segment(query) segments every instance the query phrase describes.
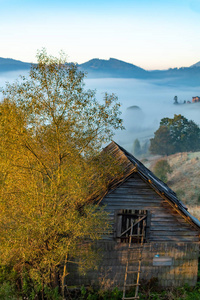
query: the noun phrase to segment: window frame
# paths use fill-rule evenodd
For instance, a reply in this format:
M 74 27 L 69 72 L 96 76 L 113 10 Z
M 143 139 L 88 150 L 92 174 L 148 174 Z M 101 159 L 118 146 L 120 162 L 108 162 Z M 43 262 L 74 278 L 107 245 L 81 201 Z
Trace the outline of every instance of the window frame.
M 134 224 L 138 222 L 141 219 L 141 221 L 134 227 L 133 228 L 133 235 L 137 235 L 136 236 L 132 238 L 132 243 L 137 243 L 141 242 L 141 240 L 139 236 L 141 234 L 142 230 L 142 226 L 145 224 L 145 232 L 144 243 L 145 243 L 149 242 L 149 238 L 151 214 L 149 210 L 139 209 L 121 209 L 115 211 L 115 221 L 116 219 L 115 236 L 117 242 L 122 243 L 129 243 L 129 240 L 130 230 L 129 230 L 133 221 L 134 221 Z M 126 230 L 127 232 L 123 237 L 121 236 Z M 145 217 L 145 222 L 143 221 L 142 220 L 143 217 Z M 141 225 L 141 222 L 142 222 L 143 225 Z

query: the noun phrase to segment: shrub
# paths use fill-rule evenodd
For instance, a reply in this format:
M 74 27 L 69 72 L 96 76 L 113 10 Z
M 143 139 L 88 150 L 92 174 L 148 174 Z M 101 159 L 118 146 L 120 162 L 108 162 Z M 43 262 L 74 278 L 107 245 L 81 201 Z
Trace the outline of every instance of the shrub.
M 4 283 L 0 285 L 0 299 L 5 300 L 5 299 L 8 300 L 8 299 L 13 300 L 18 300 L 22 299 L 18 297 L 17 298 L 15 289 L 14 285 L 9 282 L 4 282 Z
M 153 170 L 156 176 L 164 182 L 167 182 L 167 174 L 172 172 L 172 170 L 167 160 L 159 160 L 155 165 Z

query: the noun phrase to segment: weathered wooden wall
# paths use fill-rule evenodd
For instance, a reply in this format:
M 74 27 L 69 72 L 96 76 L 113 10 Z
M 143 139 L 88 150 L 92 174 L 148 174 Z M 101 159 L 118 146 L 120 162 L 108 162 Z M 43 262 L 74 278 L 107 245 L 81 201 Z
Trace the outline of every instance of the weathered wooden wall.
M 102 259 L 98 271 L 91 271 L 84 276 L 80 276 L 75 269 L 74 265 L 68 265 L 68 270 L 70 274 L 67 279 L 68 285 L 100 285 L 105 283 L 107 288 L 118 286 L 119 288 L 123 287 L 126 263 L 128 252 L 128 244 L 122 243 L 116 239 L 117 223 L 117 212 L 122 209 L 139 210 L 148 210 L 151 214 L 148 241 L 144 246 L 141 279 L 149 280 L 156 277 L 160 286 L 182 286 L 186 283 L 192 286 L 196 285 L 198 268 L 199 244 L 199 231 L 193 227 L 170 205 L 168 201 L 155 192 L 137 173 L 133 173 L 129 178 L 116 189 L 112 191 L 103 199 L 102 204 L 109 213 L 113 229 L 111 234 L 98 243 L 98 247 L 102 248 Z M 153 260 L 156 254 L 160 257 L 167 257 L 171 258 L 171 266 L 157 266 L 153 265 Z M 135 249 L 130 255 L 137 256 Z M 136 267 L 131 265 L 133 269 Z
M 161 242 L 146 244 L 144 248 L 141 272 L 141 278 L 147 282 L 154 277 L 157 280 L 159 285 L 164 287 L 181 286 L 187 283 L 188 285 L 193 286 L 196 284 L 197 280 L 198 263 L 199 247 L 198 243 L 184 243 Z M 102 260 L 98 270 L 90 270 L 85 276 L 81 276 L 77 271 L 74 264 L 68 265 L 69 274 L 67 280 L 68 285 L 91 285 L 95 286 L 102 285 L 105 287 L 110 288 L 117 287 L 122 288 L 123 286 L 127 256 L 128 244 L 120 244 L 113 241 L 103 241 L 98 243 L 102 250 Z M 153 258 L 157 255 L 172 258 L 172 266 L 153 266 Z M 135 270 L 135 265 L 131 265 L 131 269 Z M 133 250 L 132 255 L 135 256 L 135 251 Z
M 151 217 L 150 229 L 149 236 L 149 241 L 184 242 L 199 242 L 199 232 L 192 227 L 176 210 L 171 207 L 169 203 L 158 195 L 147 183 L 143 181 L 137 173 L 133 173 L 123 184 L 113 191 L 106 195 L 102 202 L 103 205 L 106 205 L 105 210 L 109 212 L 111 220 L 113 227 L 113 232 L 109 238 L 112 239 L 116 236 L 116 224 L 117 220 L 116 216 L 116 212 L 122 209 L 133 209 L 131 210 L 139 209 L 146 210 L 150 211 Z

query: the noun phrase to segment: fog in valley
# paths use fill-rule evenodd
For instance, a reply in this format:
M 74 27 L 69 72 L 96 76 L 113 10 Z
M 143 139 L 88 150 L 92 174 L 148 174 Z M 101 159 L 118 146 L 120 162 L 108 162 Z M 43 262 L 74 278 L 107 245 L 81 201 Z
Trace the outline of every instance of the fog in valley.
M 18 71 L 2 72 L 0 72 L 0 87 L 5 87 L 6 82 L 12 83 L 17 80 L 21 78 L 18 77 L 22 76 L 26 76 L 28 77 L 29 72 L 24 70 L 20 70 Z
M 140 141 L 141 145 L 153 137 L 154 133 L 159 127 L 160 120 L 164 117 L 172 117 L 176 114 L 181 114 L 190 120 L 194 121 L 200 126 L 200 103 L 192 104 L 184 104 L 174 105 L 174 95 L 178 96 L 178 102 L 183 103 L 184 100 L 192 101 L 192 96 L 200 96 L 200 87 L 167 86 L 164 81 L 152 81 L 133 79 L 113 79 L 111 78 L 103 79 L 86 79 L 86 88 L 96 89 L 97 93 L 97 99 L 102 100 L 104 92 L 115 93 L 118 97 L 119 101 L 121 104 L 122 117 L 124 121 L 125 131 L 116 132 L 116 133 L 113 139 L 118 143 L 129 151 L 132 149 L 133 143 L 137 137 Z
M 96 89 L 96 98 L 101 102 L 105 92 L 111 93 L 115 93 L 118 97 L 121 106 L 122 116 L 126 130 L 122 131 L 117 131 L 113 139 L 114 140 L 129 151 L 132 149 L 133 143 L 137 137 L 140 141 L 141 145 L 148 141 L 153 136 L 154 132 L 158 129 L 161 118 L 166 117 L 173 117 L 175 113 L 184 115 L 187 119 L 195 121 L 200 126 L 200 103 L 192 104 L 184 104 L 174 105 L 174 96 L 177 95 L 179 104 L 185 100 L 191 101 L 193 96 L 200 96 L 200 87 L 169 86 L 163 81 L 147 81 L 147 80 L 111 78 L 89 79 L 85 78 L 85 89 Z M 19 78 L 19 74 L 24 75 L 28 75 L 27 71 L 19 71 L 13 72 L 0 73 L 0 86 L 5 86 L 5 82 L 12 82 Z

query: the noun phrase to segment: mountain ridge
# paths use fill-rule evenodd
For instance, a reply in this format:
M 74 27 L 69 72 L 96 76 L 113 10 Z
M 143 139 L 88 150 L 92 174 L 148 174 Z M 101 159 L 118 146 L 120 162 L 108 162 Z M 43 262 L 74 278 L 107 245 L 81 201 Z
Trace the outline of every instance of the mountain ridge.
M 92 76 L 99 77 L 105 76 L 106 77 L 117 77 L 121 78 L 125 76 L 128 78 L 136 77 L 139 78 L 146 78 L 148 75 L 148 71 L 145 70 L 137 66 L 114 58 L 110 58 L 109 60 L 97 59 L 98 58 L 90 60 L 89 61 L 78 65 L 80 69 L 87 72 L 90 77 Z
M 162 84 L 174 86 L 180 85 L 193 86 L 200 86 L 200 67 L 196 66 L 185 67 L 177 68 L 170 68 L 166 70 L 151 70 L 151 71 L 143 69 L 135 65 L 116 59 L 110 58 L 109 60 L 95 59 L 90 60 L 82 64 L 78 65 L 81 70 L 87 73 L 87 78 L 124 78 L 147 79 L 157 81 L 157 84 Z
M 5 72 L 21 70 L 28 69 L 26 70 L 30 69 L 31 63 L 23 62 L 19 60 L 17 60 L 10 58 L 4 58 L 0 57 L 0 72 Z
M 77 64 L 79 69 L 87 74 L 87 78 L 129 78 L 149 80 L 154 80 L 158 84 L 162 84 L 174 86 L 180 85 L 193 86 L 200 86 L 200 61 L 189 67 L 174 68 L 170 68 L 166 70 L 153 70 L 149 71 L 142 68 L 133 64 L 125 62 L 121 60 L 113 58 L 106 60 L 104 59 L 94 58 L 82 64 Z M 29 70 L 32 63 L 23 62 L 19 60 L 15 60 L 10 58 L 4 58 L 0 57 L 0 73 L 5 72 L 23 70 Z
M 115 67 L 121 67 L 122 65 L 126 67 L 127 68 L 135 68 L 143 70 L 146 70 L 142 68 L 130 63 L 114 58 L 109 58 L 108 60 L 96 58 L 94 58 L 84 63 L 78 65 L 81 66 L 90 65 L 94 66 L 92 65 L 96 65 L 98 66 L 103 64 L 101 63 L 105 64 L 109 64 L 114 66 Z
M 191 68 L 196 67 L 200 67 L 200 61 L 190 66 Z

